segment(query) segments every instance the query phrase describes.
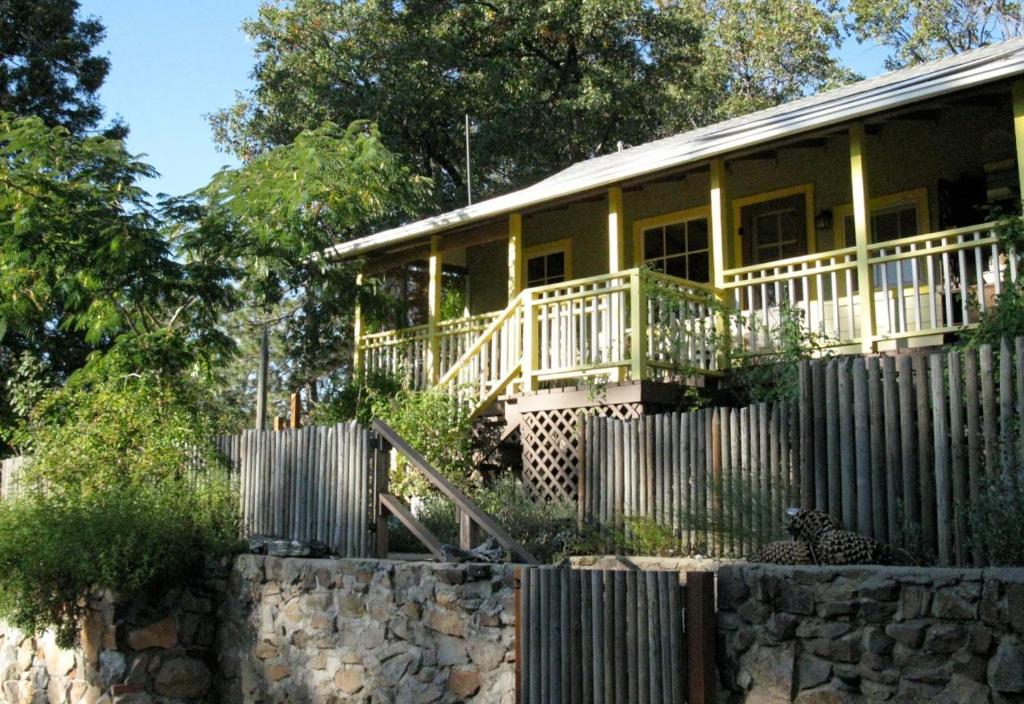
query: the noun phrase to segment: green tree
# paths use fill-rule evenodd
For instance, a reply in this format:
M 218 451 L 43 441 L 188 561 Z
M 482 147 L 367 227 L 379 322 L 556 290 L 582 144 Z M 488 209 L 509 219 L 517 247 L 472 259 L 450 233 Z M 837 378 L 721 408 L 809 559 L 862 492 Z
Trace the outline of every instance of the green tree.
M 896 69 L 959 53 L 1005 39 L 1019 36 L 1024 28 L 1021 3 L 1015 0 L 850 0 L 848 9 L 850 14 L 849 24 L 858 41 L 872 41 L 892 50 L 886 61 L 887 68 Z
M 76 133 L 82 133 L 97 126 L 103 114 L 97 94 L 110 68 L 109 59 L 94 53 L 106 33 L 103 25 L 94 17 L 80 17 L 78 0 L 0 0 L 0 111 L 41 117 L 50 126 L 60 125 Z M 123 134 L 123 127 L 115 124 L 114 129 Z
M 472 118 L 473 193 L 483 198 L 539 179 L 582 159 L 616 150 L 617 141 L 638 144 L 671 132 L 678 95 L 686 91 L 699 62 L 699 33 L 693 21 L 677 8 L 660 8 L 644 0 L 549 0 L 527 3 L 504 0 L 461 0 L 396 3 L 314 0 L 267 4 L 244 28 L 257 44 L 256 87 L 212 118 L 217 140 L 246 160 L 271 146 L 290 142 L 300 131 L 328 120 L 344 124 L 359 118 L 379 122 L 389 148 L 402 155 L 417 173 L 428 175 L 436 182 L 435 207 L 448 207 L 465 203 L 463 120 L 467 112 Z
M 842 17 L 835 9 L 811 0 L 679 0 L 677 4 L 689 15 L 699 21 L 702 34 L 700 49 L 704 60 L 698 75 L 697 88 L 680 95 L 680 101 L 690 108 L 679 112 L 691 116 L 693 127 L 776 105 L 857 78 L 854 74 L 842 66 L 833 54 L 842 42 Z
M 230 269 L 235 304 L 229 326 L 244 350 L 256 351 L 252 341 L 264 324 L 272 327 L 277 351 L 273 374 L 293 390 L 305 387 L 316 400 L 323 387 L 343 382 L 350 373 L 352 316 L 358 300 L 371 312 L 383 304 L 372 287 L 356 287 L 357 266 L 351 262 L 333 262 L 320 255 L 328 246 L 370 233 L 374 223 L 404 218 L 421 206 L 429 190 L 429 181 L 414 176 L 386 147 L 376 126 L 358 120 L 344 129 L 330 123 L 299 133 L 292 143 L 267 150 L 240 167 L 219 172 L 207 187 L 173 204 L 167 213 L 176 220 L 184 251 L 200 257 L 225 262 Z M 253 363 L 226 372 L 225 389 L 229 394 L 252 384 Z

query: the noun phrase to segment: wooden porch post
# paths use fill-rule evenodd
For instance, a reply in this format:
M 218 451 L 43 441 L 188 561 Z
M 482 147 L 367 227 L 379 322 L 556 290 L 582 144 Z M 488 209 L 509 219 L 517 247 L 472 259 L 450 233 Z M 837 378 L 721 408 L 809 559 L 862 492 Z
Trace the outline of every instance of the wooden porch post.
M 715 294 L 721 304 L 723 300 L 725 279 L 724 273 L 728 264 L 727 245 L 730 231 L 728 217 L 728 197 L 724 159 L 714 159 L 710 165 L 710 197 L 711 253 L 712 283 L 716 290 Z M 729 333 L 729 325 L 725 312 L 715 317 L 718 336 L 723 342 Z M 719 368 L 725 367 L 728 362 L 724 348 L 717 350 Z
M 609 189 L 608 194 L 608 236 L 609 258 L 609 273 L 617 273 L 623 270 L 624 264 L 624 226 L 622 208 L 622 191 L 621 187 L 616 186 Z
M 518 213 L 509 214 L 508 270 L 508 301 L 510 302 L 522 291 L 522 272 L 523 268 L 522 255 L 522 216 Z
M 440 349 L 438 331 L 441 313 L 442 265 L 442 259 L 439 236 L 435 235 L 431 238 L 429 262 L 428 305 L 428 332 L 427 375 L 428 383 L 432 385 L 436 383 L 440 377 Z
M 711 162 L 710 169 L 710 205 L 712 246 L 711 250 L 712 260 L 712 283 L 718 289 L 722 289 L 725 283 L 724 272 L 727 267 L 727 260 L 726 249 L 729 230 L 728 225 L 728 208 L 725 165 L 724 159 L 716 159 Z
M 1013 85 L 1012 90 L 1016 152 L 1018 175 L 1021 198 L 1024 199 L 1024 80 L 1017 80 Z
M 868 261 L 869 253 L 870 231 L 869 190 L 866 153 L 866 137 L 863 123 L 856 123 L 849 128 L 851 181 L 853 196 L 853 210 L 856 240 L 858 281 L 858 289 L 861 309 L 860 316 L 862 352 L 868 355 L 874 351 L 874 295 Z
M 362 374 L 363 370 L 363 355 L 361 347 L 362 341 L 363 323 L 362 308 L 358 301 L 358 296 L 363 283 L 363 274 L 361 270 L 356 276 L 357 300 L 354 313 L 353 334 L 353 367 L 354 375 L 358 376 Z
M 608 229 L 609 273 L 613 274 L 623 271 L 625 258 L 624 253 L 624 230 L 622 196 L 622 189 L 618 185 L 608 189 Z M 625 340 L 626 330 L 618 328 L 620 319 L 625 322 L 621 314 L 625 312 L 626 296 L 614 296 L 610 302 L 610 311 L 612 324 L 611 333 L 611 344 L 613 349 L 619 348 Z M 613 383 L 623 381 L 623 370 L 617 367 L 610 370 L 608 380 Z M 639 330 L 634 330 L 633 338 L 638 339 Z M 620 350 L 624 355 L 628 350 Z

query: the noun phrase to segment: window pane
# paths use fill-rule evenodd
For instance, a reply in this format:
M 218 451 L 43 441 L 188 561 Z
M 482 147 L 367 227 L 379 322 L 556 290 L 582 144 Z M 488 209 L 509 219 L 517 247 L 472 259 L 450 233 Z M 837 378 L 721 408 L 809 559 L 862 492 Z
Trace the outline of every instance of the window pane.
M 794 208 L 788 209 L 780 213 L 780 235 L 783 241 L 801 241 L 805 238 L 806 228 L 806 223 L 804 213 Z
M 708 248 L 708 223 L 706 219 L 691 220 L 688 224 L 688 250 L 691 251 L 699 250 Z
M 649 229 L 644 231 L 644 259 L 650 259 L 660 257 L 664 255 L 663 238 L 663 231 L 661 227 Z
M 918 234 L 917 213 L 916 206 L 900 211 L 900 237 L 909 237 Z
M 670 225 L 665 228 L 665 251 L 666 255 L 680 254 L 686 251 L 685 231 L 685 227 L 683 223 Z
M 547 276 L 549 280 L 558 277 L 564 278 L 565 270 L 565 256 L 564 252 L 556 252 L 547 256 Z
M 706 283 L 710 281 L 709 253 L 705 252 L 688 255 L 688 267 L 689 269 L 687 278 L 695 282 L 702 283 Z
M 685 278 L 686 276 L 685 256 L 681 256 L 677 257 L 673 257 L 666 260 L 666 273 L 676 277 Z
M 544 257 L 535 257 L 528 260 L 527 269 L 527 278 L 529 282 L 543 281 L 545 277 L 545 262 Z
M 873 237 L 875 241 L 886 241 L 899 238 L 899 216 L 898 212 L 891 212 L 877 214 L 872 218 L 873 232 Z
M 759 249 L 764 249 L 766 245 L 778 242 L 781 236 L 778 213 L 769 213 L 771 214 L 759 215 L 754 218 L 754 233 L 755 241 Z
M 846 241 L 845 246 L 853 246 L 856 242 L 855 220 L 853 215 L 844 217 L 844 230 L 846 237 Z

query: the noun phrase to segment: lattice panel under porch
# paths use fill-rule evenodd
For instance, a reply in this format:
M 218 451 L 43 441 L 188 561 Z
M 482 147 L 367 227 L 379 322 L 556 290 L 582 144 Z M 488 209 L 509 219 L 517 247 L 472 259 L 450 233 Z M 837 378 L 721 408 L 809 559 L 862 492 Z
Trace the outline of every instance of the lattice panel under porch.
M 579 470 L 581 462 L 580 434 L 581 430 L 580 416 L 585 413 L 625 420 L 640 417 L 643 413 L 643 405 L 639 402 L 612 404 L 587 408 L 572 408 L 523 412 L 521 425 L 523 469 L 523 480 L 534 499 L 546 502 L 563 500 L 576 502 L 578 496 Z

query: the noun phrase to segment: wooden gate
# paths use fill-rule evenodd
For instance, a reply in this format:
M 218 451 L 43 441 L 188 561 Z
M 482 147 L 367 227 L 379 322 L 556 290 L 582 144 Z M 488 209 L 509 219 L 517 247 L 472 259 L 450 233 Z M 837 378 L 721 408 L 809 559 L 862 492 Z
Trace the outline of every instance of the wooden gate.
M 687 573 L 688 590 L 681 582 L 681 573 L 664 571 L 585 570 L 544 566 L 517 570 L 516 614 L 517 701 L 527 704 L 560 702 L 566 704 L 672 703 L 713 701 L 714 679 L 713 574 L 702 572 Z

